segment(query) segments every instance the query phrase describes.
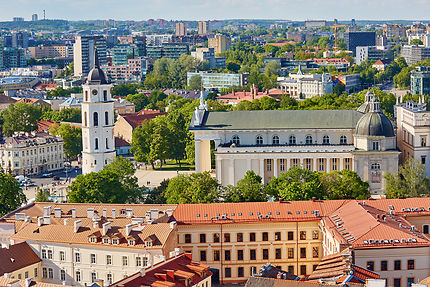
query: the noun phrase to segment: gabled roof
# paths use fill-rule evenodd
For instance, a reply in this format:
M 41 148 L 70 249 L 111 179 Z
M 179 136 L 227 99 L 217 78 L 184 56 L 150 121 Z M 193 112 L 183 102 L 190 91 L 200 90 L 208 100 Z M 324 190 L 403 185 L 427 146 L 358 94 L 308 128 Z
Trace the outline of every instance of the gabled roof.
M 16 102 L 16 100 L 14 100 L 14 99 L 10 97 L 5 95 L 6 94 L 0 94 L 0 104 L 6 104 L 8 103 L 12 104 Z
M 26 242 L 22 242 L 14 245 L 10 245 L 9 248 L 0 248 L 0 276 L 6 273 L 10 273 L 21 269 L 25 267 L 30 266 L 37 263 L 41 261 L 41 260 L 33 250 Z
M 19 286 L 22 287 L 71 287 L 70 285 L 66 285 L 47 283 L 38 281 L 34 281 L 30 279 L 24 279 L 18 280 L 10 278 L 6 278 L 3 276 L 1 276 L 0 279 L 0 286 L 9 286 L 9 284 L 15 286 L 16 286 L 14 283 L 19 281 Z M 30 284 L 28 286 L 26 282 L 28 280 L 31 280 Z
M 151 111 L 148 113 L 140 111 L 140 112 L 132 114 L 128 114 L 120 116 L 124 119 L 124 120 L 131 125 L 133 129 L 137 127 L 138 126 L 142 126 L 142 125 L 144 121 L 149 121 L 155 118 L 160 115 L 165 115 L 168 113 L 156 111 Z

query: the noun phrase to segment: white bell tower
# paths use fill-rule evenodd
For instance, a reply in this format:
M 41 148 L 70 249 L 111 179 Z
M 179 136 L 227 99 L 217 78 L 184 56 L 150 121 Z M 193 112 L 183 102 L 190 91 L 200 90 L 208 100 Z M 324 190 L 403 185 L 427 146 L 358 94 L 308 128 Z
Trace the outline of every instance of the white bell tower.
M 89 72 L 87 81 L 83 86 L 83 100 L 81 108 L 82 114 L 82 136 L 83 146 L 82 173 L 87 174 L 91 172 L 99 172 L 106 165 L 115 159 L 115 146 L 113 130 L 114 126 L 114 103 L 111 97 L 110 90 L 112 86 L 107 80 L 105 75 L 99 65 L 97 51 L 95 48 L 95 64 L 93 69 Z

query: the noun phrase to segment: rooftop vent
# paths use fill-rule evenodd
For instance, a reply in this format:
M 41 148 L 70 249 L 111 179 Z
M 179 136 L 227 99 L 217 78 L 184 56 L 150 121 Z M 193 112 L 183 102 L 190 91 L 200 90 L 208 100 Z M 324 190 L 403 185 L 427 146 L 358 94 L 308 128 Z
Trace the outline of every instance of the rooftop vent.
M 71 210 L 72 212 L 72 218 L 76 218 L 76 208 L 72 208 Z
M 61 208 L 54 208 L 54 217 L 57 218 L 61 218 L 61 214 L 62 212 Z
M 82 220 L 78 220 L 74 222 L 74 231 L 76 234 L 79 230 L 79 229 L 82 225 Z

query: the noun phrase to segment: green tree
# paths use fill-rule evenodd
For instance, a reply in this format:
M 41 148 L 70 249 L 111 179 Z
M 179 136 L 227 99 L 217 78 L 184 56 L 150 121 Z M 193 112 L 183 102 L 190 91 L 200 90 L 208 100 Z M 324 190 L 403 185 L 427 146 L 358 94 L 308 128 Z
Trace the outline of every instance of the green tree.
M 26 202 L 26 197 L 19 186 L 18 181 L 10 174 L 6 174 L 0 171 L 0 216 L 2 216 L 9 212 L 14 210 Z
M 114 161 L 113 161 L 103 168 L 105 170 L 111 172 L 118 175 L 121 183 L 126 193 L 131 195 L 135 194 L 139 197 L 143 196 L 140 194 L 141 190 L 138 185 L 138 180 L 135 174 L 136 171 L 134 167 L 132 162 L 121 156 L 117 156 Z
M 368 182 L 363 182 L 356 172 L 345 169 L 341 171 L 333 171 L 329 173 L 320 173 L 319 178 L 326 197 L 328 199 L 334 200 L 335 199 L 367 199 L 370 197 L 369 186 Z
M 149 190 L 144 202 L 146 204 L 166 204 L 165 192 L 166 192 L 170 179 L 164 179 L 160 184 L 160 185 L 150 190 Z
M 191 76 L 189 83 L 189 89 L 194 90 L 200 90 L 201 88 L 202 81 L 202 77 L 201 76 L 196 74 L 196 75 Z
M 417 46 L 423 45 L 423 42 L 419 39 L 412 39 L 410 43 L 412 45 L 419 45 Z
M 138 86 L 135 84 L 120 84 L 118 85 L 113 87 L 112 90 L 112 96 L 125 97 L 131 94 L 136 94 Z
M 171 179 L 165 193 L 166 202 L 170 204 L 202 203 L 209 203 L 218 202 L 220 194 L 217 181 L 211 177 L 210 172 L 205 172 L 203 173 L 193 173 L 189 175 L 181 174 Z
M 151 138 L 153 130 L 153 122 L 144 121 L 141 127 L 136 127 L 133 132 L 132 136 L 131 151 L 134 155 L 137 162 L 150 162 L 149 156 L 151 144 Z
M 268 76 L 273 75 L 279 75 L 280 68 L 281 68 L 279 63 L 275 61 L 269 61 L 266 65 L 265 67 L 266 73 Z
M 345 91 L 345 87 L 340 83 L 338 83 L 334 86 L 333 91 L 333 93 L 339 96 L 340 95 Z
M 386 186 L 386 197 L 389 198 L 410 197 L 414 197 L 427 196 L 429 193 L 429 180 L 425 172 L 425 167 L 417 160 L 411 157 L 403 164 L 399 168 L 398 174 L 386 173 L 384 177 Z
M 63 124 L 58 127 L 51 128 L 50 132 L 56 135 L 61 135 L 63 139 L 64 145 L 64 155 L 67 159 L 72 160 L 76 158 L 81 154 L 83 149 L 82 144 L 82 129 L 78 127 L 73 127 L 68 124 Z
M 155 124 L 154 125 L 153 132 L 151 138 L 150 148 L 149 155 L 149 161 L 154 162 L 159 159 L 160 163 L 160 169 L 161 169 L 164 161 L 169 158 L 170 152 L 170 147 L 169 136 L 170 138 L 169 130 L 167 125 L 166 116 L 160 116 L 151 121 Z
M 8 106 L 10 107 L 2 113 L 3 125 L 3 133 L 7 136 L 12 136 L 16 132 L 31 132 L 37 129 L 37 122 L 41 115 L 41 108 L 22 102 Z
M 50 202 L 49 198 L 50 194 L 48 190 L 37 189 L 35 199 L 36 202 Z
M 247 171 L 244 178 L 237 182 L 236 186 L 228 186 L 226 189 L 225 200 L 228 202 L 260 202 L 267 201 L 267 198 L 261 176 L 257 175 L 254 171 Z
M 167 125 L 169 132 L 169 142 L 175 144 L 170 144 L 170 158 L 175 159 L 181 168 L 181 161 L 185 156 L 185 150 L 188 137 L 187 136 L 187 130 L 188 126 L 186 121 L 182 114 L 178 111 L 173 111 L 169 113 L 166 119 L 167 121 Z
M 317 173 L 311 171 L 300 167 L 295 167 L 290 169 L 286 172 L 281 174 L 279 177 L 275 177 L 271 179 L 267 187 L 267 192 L 276 198 L 280 197 L 286 200 L 309 200 L 315 197 L 318 199 L 323 199 L 324 196 L 322 187 L 318 177 Z
M 149 104 L 149 100 L 147 95 L 139 93 L 137 94 L 132 94 L 128 95 L 125 99 L 131 103 L 133 103 L 135 106 L 135 110 L 138 111 L 142 110 L 142 109 Z

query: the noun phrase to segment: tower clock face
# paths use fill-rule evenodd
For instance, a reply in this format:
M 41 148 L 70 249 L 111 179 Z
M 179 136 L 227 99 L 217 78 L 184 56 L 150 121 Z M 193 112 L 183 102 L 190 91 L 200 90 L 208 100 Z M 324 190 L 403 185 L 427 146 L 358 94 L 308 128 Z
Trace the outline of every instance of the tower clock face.
M 97 95 L 98 93 L 99 92 L 95 89 L 93 89 L 92 92 L 93 95 Z

